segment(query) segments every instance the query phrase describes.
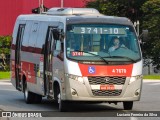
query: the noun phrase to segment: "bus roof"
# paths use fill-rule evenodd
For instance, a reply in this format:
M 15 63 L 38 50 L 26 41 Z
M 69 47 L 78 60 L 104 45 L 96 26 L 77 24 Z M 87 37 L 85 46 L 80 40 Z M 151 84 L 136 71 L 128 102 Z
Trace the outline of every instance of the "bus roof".
M 116 24 L 129 25 L 133 25 L 131 21 L 128 18 L 124 17 L 108 16 L 100 14 L 96 9 L 88 8 L 86 8 L 82 10 L 82 8 L 69 8 L 63 9 L 57 8 L 53 8 L 49 10 L 48 11 L 48 12 L 41 14 L 36 14 L 24 15 L 20 15 L 18 18 L 18 20 L 27 20 L 44 21 L 56 21 L 65 22 L 69 24 L 74 23 L 72 24 L 83 23 L 93 23 Z M 60 10 L 60 14 L 59 12 Z M 85 12 L 86 10 L 86 14 Z

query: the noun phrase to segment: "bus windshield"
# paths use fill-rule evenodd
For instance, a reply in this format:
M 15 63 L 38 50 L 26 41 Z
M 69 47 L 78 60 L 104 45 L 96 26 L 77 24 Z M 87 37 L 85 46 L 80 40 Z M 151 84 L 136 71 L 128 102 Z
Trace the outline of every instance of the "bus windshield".
M 137 38 L 135 34 L 134 28 L 131 26 L 120 25 L 100 24 L 73 24 L 67 26 L 66 39 L 66 50 L 67 58 L 78 61 L 106 61 L 106 63 L 111 62 L 135 62 L 141 59 L 141 56 Z

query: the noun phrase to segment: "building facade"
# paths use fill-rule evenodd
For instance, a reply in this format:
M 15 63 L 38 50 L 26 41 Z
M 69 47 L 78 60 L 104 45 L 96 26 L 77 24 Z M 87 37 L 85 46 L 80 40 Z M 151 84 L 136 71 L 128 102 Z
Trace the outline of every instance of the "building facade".
M 65 7 L 85 7 L 86 1 L 87 0 L 1 0 L 0 7 L 0 36 L 10 35 L 12 34 L 15 21 L 18 15 L 23 14 L 30 14 L 32 13 L 32 9 L 39 7 L 39 3 L 41 3 L 43 1 L 44 6 L 48 8 L 57 7 L 61 7 L 62 4 L 64 8 Z

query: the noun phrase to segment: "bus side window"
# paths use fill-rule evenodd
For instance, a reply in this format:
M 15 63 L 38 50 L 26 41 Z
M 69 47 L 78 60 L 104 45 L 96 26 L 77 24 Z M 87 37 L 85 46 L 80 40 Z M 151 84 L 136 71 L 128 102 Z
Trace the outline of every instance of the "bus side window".
M 30 48 L 28 48 L 30 52 L 35 52 L 35 48 L 38 34 L 38 29 L 39 31 L 38 26 L 39 28 L 39 22 L 34 22 L 32 25 L 30 36 L 28 46 Z
M 36 53 L 39 53 L 44 54 L 45 46 L 45 41 L 48 29 L 47 23 L 43 22 L 40 22 L 40 24 L 37 38 L 35 47 L 36 49 Z

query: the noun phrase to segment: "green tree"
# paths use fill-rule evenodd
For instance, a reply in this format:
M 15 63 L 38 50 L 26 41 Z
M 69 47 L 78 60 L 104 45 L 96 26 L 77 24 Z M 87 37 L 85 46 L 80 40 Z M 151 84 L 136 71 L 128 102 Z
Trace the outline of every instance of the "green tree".
M 9 58 L 10 54 L 11 39 L 11 36 L 0 36 L 0 57 L 1 61 L 0 62 L 0 66 L 4 68 L 5 70 L 9 70 L 9 59 L 7 59 L 5 58 Z
M 97 0 L 93 1 L 87 1 L 86 6 L 87 7 L 91 8 L 95 8 L 99 10 L 100 12 L 101 13 L 106 15 L 115 16 L 126 17 L 130 18 L 133 22 L 137 20 L 141 20 L 142 12 L 142 10 L 140 8 L 145 1 L 148 1 L 146 0 Z
M 11 37 L 12 36 L 0 36 L 0 54 L 3 53 L 7 55 L 11 54 L 10 53 Z
M 142 8 L 143 14 L 144 12 L 143 21 L 143 26 L 141 26 L 145 29 L 148 29 L 149 31 L 149 40 L 144 44 L 145 56 L 149 58 L 152 58 L 153 60 L 153 64 L 155 64 L 159 70 L 160 66 L 160 0 L 149 0 L 143 4 Z

